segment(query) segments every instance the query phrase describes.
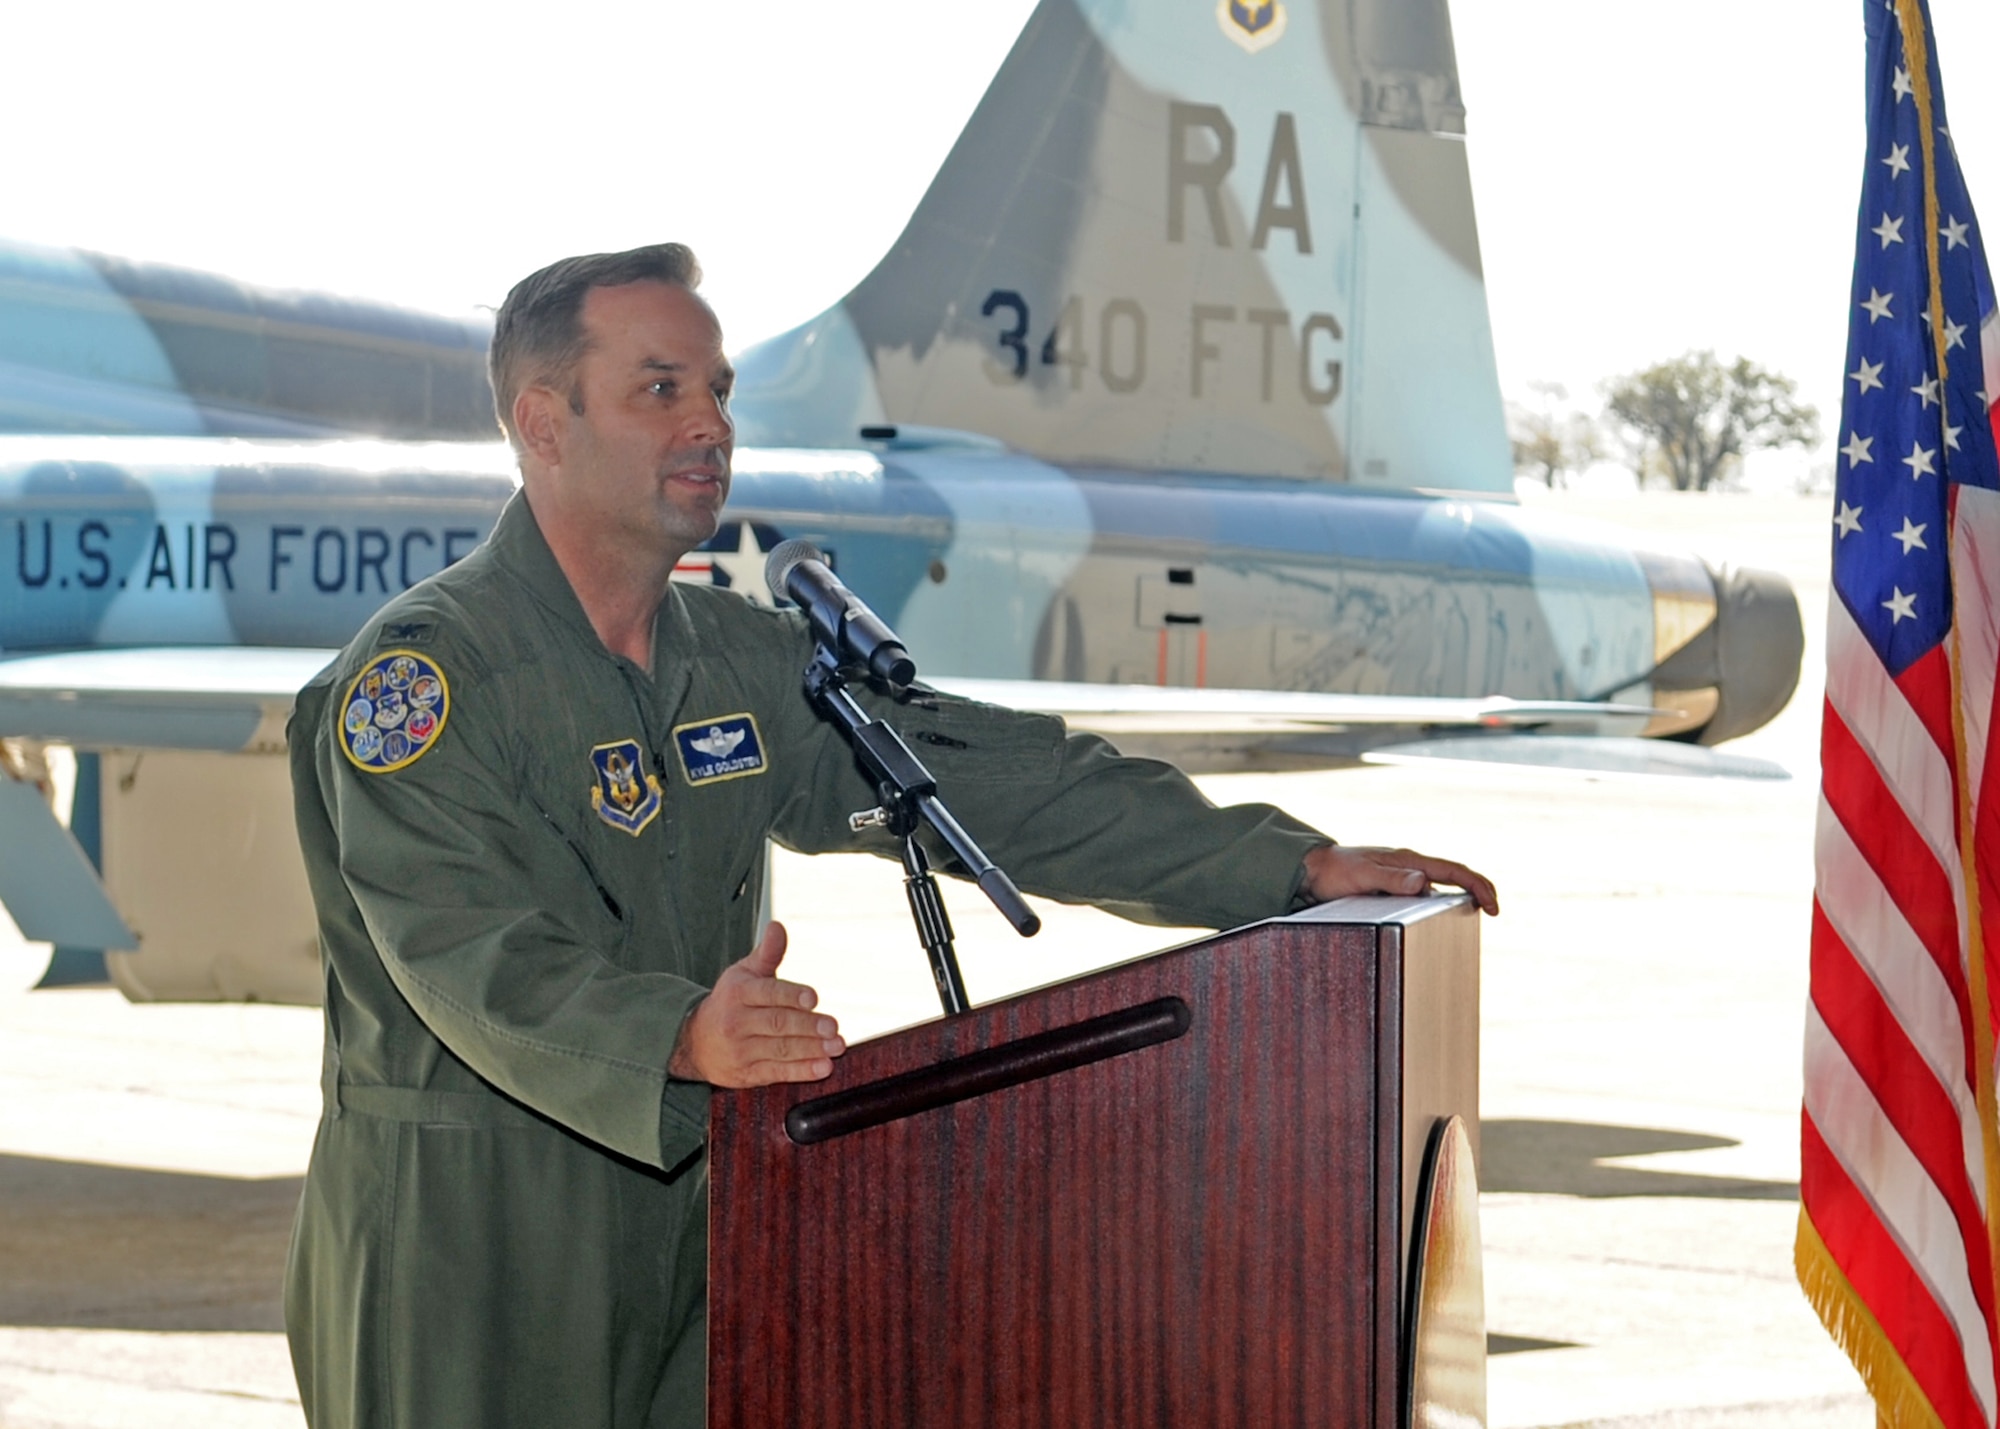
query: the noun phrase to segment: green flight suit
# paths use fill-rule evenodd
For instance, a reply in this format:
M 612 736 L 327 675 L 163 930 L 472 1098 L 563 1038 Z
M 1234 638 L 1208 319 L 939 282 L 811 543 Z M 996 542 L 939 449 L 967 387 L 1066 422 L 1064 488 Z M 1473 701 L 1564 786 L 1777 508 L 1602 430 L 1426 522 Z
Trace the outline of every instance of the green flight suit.
M 526 505 L 518 496 L 474 555 L 392 601 L 300 697 L 290 730 L 298 817 L 326 969 L 324 1107 L 294 1235 L 286 1291 L 288 1333 L 308 1421 L 318 1429 L 700 1425 L 704 1417 L 707 1088 L 665 1072 L 681 1023 L 721 971 L 753 948 L 767 837 L 803 851 L 895 850 L 888 837 L 850 833 L 845 817 L 875 801 L 841 736 L 812 713 L 799 688 L 811 642 L 798 614 L 761 609 L 724 590 L 673 585 L 658 617 L 651 674 L 601 645 Z M 1167 764 L 1121 758 L 1100 740 L 1065 734 L 1059 720 L 922 696 L 892 715 L 968 828 L 1025 889 L 1163 923 L 1222 926 L 1286 911 L 1317 833 L 1265 805 L 1217 809 Z M 403 729 L 433 731 L 421 750 L 393 770 L 349 701 L 386 668 L 393 680 L 432 670 L 450 698 L 420 727 L 413 703 Z

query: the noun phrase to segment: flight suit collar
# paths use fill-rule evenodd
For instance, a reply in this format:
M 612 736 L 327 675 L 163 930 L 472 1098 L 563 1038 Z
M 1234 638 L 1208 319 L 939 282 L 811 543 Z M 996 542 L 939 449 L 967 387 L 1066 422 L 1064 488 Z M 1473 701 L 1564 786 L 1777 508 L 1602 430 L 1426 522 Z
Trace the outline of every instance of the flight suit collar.
M 630 665 L 604 646 L 545 538 L 523 491 L 517 491 L 503 510 L 488 540 L 496 564 L 513 575 L 536 601 L 565 624 L 572 627 L 609 661 Z M 670 584 L 655 623 L 651 680 L 653 701 L 658 715 L 668 718 L 678 709 L 691 683 L 695 630 L 679 591 Z

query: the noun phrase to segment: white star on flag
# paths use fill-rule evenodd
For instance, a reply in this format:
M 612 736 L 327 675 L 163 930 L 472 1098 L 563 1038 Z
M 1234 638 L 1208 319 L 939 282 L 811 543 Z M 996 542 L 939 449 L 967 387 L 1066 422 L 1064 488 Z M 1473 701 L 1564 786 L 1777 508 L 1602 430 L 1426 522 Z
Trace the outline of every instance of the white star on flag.
M 1872 464 L 1872 437 L 1864 438 L 1857 431 L 1850 435 L 1850 441 L 1840 449 L 1849 461 L 1851 468 L 1865 463 Z
M 1923 409 L 1927 411 L 1928 407 L 1938 401 L 1938 389 L 1939 385 L 1937 379 L 1927 379 L 1909 389 L 1915 395 L 1919 395 L 1922 402 Z
M 1936 451 L 1923 448 L 1919 442 L 1913 442 L 1913 452 L 1901 461 L 1912 468 L 1912 478 L 1916 479 L 1925 474 L 1935 474 L 1932 462 Z
M 1944 428 L 1943 438 L 1945 446 L 1948 450 L 1955 451 L 1959 450 L 1958 436 L 1965 429 L 1961 426 L 1952 426 L 1947 424 Z
M 1892 534 L 1891 538 L 1901 543 L 1903 548 L 1903 554 L 1907 556 L 1913 548 L 1928 549 L 1923 537 L 1927 524 L 1913 524 L 1907 515 L 1904 519 L 1902 530 Z
M 1885 249 L 1892 243 L 1899 243 L 1903 241 L 1900 229 L 1902 221 L 1900 217 L 1892 219 L 1888 214 L 1884 213 L 1879 225 L 1871 230 L 1881 241 L 1881 245 Z
M 1916 593 L 1904 594 L 1899 587 L 1895 587 L 1891 598 L 1881 604 L 1892 613 L 1892 625 L 1904 618 L 1915 618 L 1915 607 Z
M 1910 97 L 1913 92 L 1909 73 L 1907 69 L 1899 67 L 1895 70 L 1893 85 L 1894 91 L 1898 99 Z
M 1948 251 L 1968 243 L 1969 225 L 1953 217 L 1948 217 L 1940 232 L 1946 243 Z
M 1839 540 L 1862 529 L 1861 517 L 1861 508 L 1854 506 L 1842 501 L 1836 519 L 1836 525 L 1839 531 Z
M 1954 323 L 1947 318 L 1945 326 L 1945 333 L 1947 350 L 1963 346 L 1962 338 L 1967 326 Z
M 1894 294 L 1882 294 L 1871 287 L 1870 298 L 1859 305 L 1870 313 L 1871 324 L 1881 319 L 1891 317 L 1890 304 Z
M 1872 389 L 1878 389 L 1884 387 L 1879 377 L 1885 364 L 1881 362 L 1871 364 L 1863 357 L 1856 372 L 1848 375 L 1860 385 L 1860 392 L 1865 393 Z
M 1881 161 L 1892 169 L 1892 173 L 1898 177 L 1911 168 L 1908 159 L 1908 144 L 1892 145 L 1889 155 Z

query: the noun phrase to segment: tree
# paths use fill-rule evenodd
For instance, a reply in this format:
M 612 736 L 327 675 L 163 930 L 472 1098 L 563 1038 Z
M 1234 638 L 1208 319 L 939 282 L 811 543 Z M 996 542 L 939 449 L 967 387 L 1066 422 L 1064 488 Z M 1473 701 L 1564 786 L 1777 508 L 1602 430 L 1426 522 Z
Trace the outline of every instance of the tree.
M 1643 484 L 1648 458 L 1656 455 L 1678 490 L 1705 490 L 1731 472 L 1746 451 L 1792 445 L 1812 448 L 1819 440 L 1819 414 L 1812 405 L 1799 401 L 1794 381 L 1741 358 L 1726 366 L 1704 349 L 1613 380 L 1606 386 L 1607 413 L 1637 436 L 1641 447 L 1635 467 Z
M 1580 472 L 1603 455 L 1601 434 L 1595 421 L 1584 412 L 1558 412 L 1558 404 L 1567 402 L 1568 390 L 1557 382 L 1534 381 L 1527 384 L 1539 400 L 1533 404 L 1507 403 L 1507 416 L 1515 471 L 1536 477 L 1553 489 L 1566 473 Z

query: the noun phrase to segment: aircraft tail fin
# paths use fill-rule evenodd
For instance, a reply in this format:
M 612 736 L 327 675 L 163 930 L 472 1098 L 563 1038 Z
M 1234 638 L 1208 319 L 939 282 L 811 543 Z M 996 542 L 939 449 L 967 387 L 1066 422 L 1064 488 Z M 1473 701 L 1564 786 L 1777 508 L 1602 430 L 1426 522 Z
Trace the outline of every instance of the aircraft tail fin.
M 856 289 L 821 317 L 742 355 L 738 406 L 746 444 L 852 443 L 861 425 L 907 422 L 985 432 L 1051 461 L 1456 489 L 1511 490 L 1511 472 L 1481 275 L 1450 26 L 1444 0 L 1239 0 L 1136 6 L 1118 0 L 1043 0 L 896 245 Z

